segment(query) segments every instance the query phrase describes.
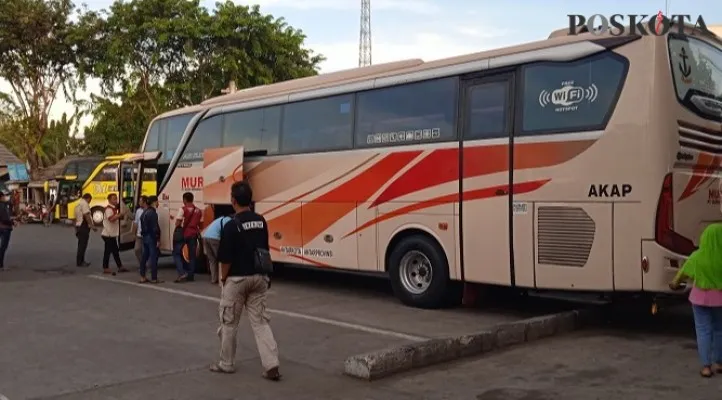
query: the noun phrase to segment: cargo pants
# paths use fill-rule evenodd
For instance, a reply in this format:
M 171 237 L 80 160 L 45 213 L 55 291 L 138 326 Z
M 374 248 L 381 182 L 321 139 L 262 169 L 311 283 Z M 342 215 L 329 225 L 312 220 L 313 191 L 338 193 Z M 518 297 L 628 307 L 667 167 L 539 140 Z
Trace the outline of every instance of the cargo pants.
M 225 370 L 234 370 L 234 365 L 237 341 L 236 337 L 241 316 L 244 308 L 247 310 L 250 323 L 255 338 L 264 372 L 279 365 L 278 347 L 269 324 L 269 317 L 266 308 L 266 299 L 269 280 L 263 274 L 244 277 L 229 277 L 223 285 L 219 307 L 220 325 L 217 332 L 221 343 L 219 366 Z

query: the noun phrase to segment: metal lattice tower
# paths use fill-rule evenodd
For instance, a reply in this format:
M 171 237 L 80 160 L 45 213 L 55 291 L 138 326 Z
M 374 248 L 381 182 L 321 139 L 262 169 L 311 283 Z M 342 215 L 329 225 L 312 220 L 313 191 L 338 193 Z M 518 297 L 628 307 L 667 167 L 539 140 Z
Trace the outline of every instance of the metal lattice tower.
M 372 64 L 372 55 L 371 32 L 371 11 L 370 0 L 361 0 L 360 28 L 359 45 L 359 67 L 368 66 Z

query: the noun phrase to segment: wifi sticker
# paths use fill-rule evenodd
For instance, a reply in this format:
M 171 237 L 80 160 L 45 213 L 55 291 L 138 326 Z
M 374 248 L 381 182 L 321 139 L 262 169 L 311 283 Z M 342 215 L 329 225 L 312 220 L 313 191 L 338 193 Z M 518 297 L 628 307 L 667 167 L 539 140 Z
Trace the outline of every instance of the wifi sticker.
M 544 108 L 551 104 L 556 107 L 555 110 L 559 112 L 566 111 L 575 111 L 578 104 L 585 101 L 589 103 L 595 102 L 598 96 L 598 88 L 594 83 L 587 87 L 570 85 L 565 85 L 550 92 L 546 90 L 542 90 L 539 95 L 538 100 L 540 106 Z

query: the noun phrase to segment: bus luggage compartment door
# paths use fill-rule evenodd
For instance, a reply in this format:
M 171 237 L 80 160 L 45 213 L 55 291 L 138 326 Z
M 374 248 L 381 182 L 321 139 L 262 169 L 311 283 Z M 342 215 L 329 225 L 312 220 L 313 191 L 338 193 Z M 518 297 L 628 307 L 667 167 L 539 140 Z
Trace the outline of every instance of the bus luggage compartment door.
M 535 243 L 535 280 L 537 288 L 572 290 L 613 290 L 612 225 L 612 204 L 588 203 L 536 203 L 534 231 Z

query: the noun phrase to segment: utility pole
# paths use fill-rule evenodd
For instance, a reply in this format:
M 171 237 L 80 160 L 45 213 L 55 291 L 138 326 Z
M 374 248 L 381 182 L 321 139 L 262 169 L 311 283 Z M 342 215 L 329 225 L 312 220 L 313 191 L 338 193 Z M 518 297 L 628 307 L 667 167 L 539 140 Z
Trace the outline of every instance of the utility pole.
M 371 32 L 371 11 L 370 0 L 361 0 L 360 28 L 359 45 L 359 67 L 368 66 L 372 65 L 372 55 Z

